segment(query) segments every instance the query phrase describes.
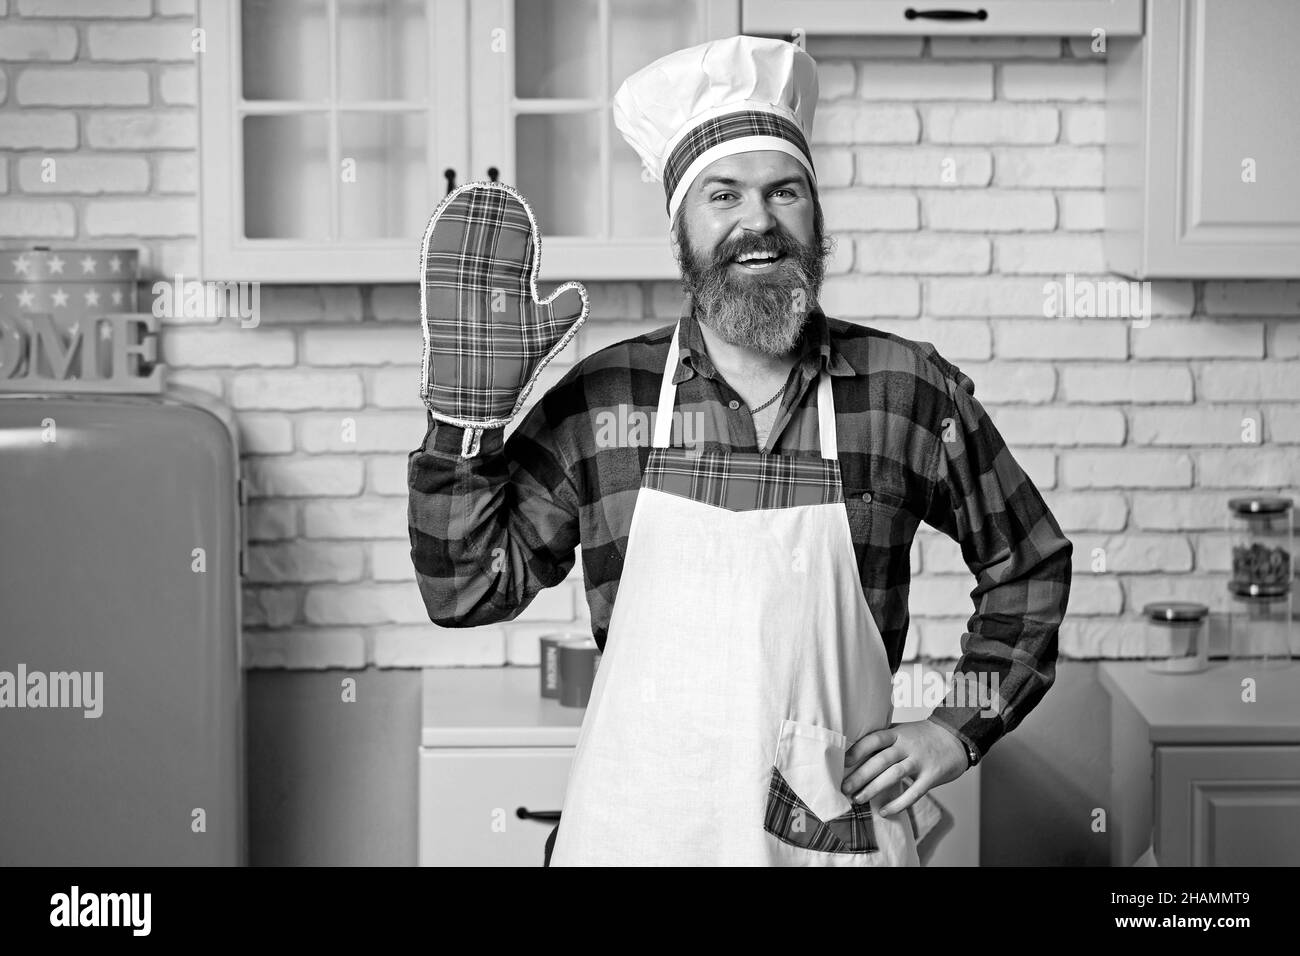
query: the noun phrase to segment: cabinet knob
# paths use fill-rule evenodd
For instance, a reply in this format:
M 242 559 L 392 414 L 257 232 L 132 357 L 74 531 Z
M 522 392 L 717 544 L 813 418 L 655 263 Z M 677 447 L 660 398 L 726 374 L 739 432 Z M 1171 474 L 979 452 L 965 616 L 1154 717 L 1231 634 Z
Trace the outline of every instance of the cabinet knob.
M 494 182 L 498 181 L 499 172 L 498 168 L 494 166 L 489 166 L 487 172 L 490 181 Z
M 455 188 L 455 180 L 456 174 L 455 170 L 451 168 L 445 169 L 443 174 L 447 181 L 446 193 L 450 193 Z

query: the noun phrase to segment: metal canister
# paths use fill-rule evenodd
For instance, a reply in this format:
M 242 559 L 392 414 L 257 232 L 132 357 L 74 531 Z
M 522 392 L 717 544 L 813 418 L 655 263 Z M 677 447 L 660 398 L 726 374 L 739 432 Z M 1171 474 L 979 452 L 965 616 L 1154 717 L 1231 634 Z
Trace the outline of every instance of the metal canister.
M 588 637 L 583 639 L 563 641 L 558 646 L 559 676 L 559 701 L 561 705 L 571 707 L 585 707 L 589 701 L 601 653 L 594 639 Z
M 539 671 L 540 693 L 542 698 L 559 699 L 560 679 L 558 649 L 559 644 L 568 641 L 589 639 L 589 633 L 578 631 L 563 631 L 542 635 L 539 639 Z

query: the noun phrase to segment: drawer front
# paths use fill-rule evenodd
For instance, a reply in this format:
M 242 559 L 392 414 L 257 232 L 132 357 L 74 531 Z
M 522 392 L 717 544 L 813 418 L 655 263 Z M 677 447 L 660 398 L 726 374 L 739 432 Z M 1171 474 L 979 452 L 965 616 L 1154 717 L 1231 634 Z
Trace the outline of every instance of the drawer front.
M 1155 853 L 1160 866 L 1300 866 L 1300 746 L 1241 746 L 1162 746 L 1156 748 L 1156 798 Z
M 574 750 L 570 748 L 527 748 L 420 748 L 419 865 L 430 866 L 543 866 L 545 842 L 557 822 L 519 818 L 520 807 L 532 811 L 560 811 Z

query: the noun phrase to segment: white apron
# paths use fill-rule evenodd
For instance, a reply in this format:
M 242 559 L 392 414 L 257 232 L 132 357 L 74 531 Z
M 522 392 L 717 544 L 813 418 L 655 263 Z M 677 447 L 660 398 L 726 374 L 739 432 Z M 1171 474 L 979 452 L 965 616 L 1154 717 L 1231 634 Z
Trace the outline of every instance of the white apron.
M 817 393 L 821 460 L 753 453 L 706 453 L 669 446 L 676 390 L 672 380 L 679 354 L 675 331 L 666 362 L 649 460 L 634 509 L 624 566 L 605 646 L 579 736 L 550 865 L 690 865 L 919 866 L 909 814 L 882 817 L 877 811 L 903 792 L 897 784 L 860 806 L 841 793 L 846 748 L 871 731 L 890 726 L 892 680 L 882 639 L 863 595 L 841 488 L 831 379 L 822 372 Z

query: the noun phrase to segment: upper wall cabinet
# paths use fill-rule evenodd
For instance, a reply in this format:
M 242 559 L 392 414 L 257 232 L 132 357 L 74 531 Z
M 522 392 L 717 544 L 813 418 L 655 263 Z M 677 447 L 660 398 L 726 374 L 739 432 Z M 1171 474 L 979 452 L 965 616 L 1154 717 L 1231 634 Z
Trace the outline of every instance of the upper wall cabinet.
M 453 0 L 201 0 L 198 13 L 207 48 L 199 57 L 200 99 L 201 261 L 208 278 L 294 282 L 416 280 L 423 229 L 438 197 L 442 166 L 466 167 L 466 3 Z
M 675 278 L 662 185 L 644 177 L 639 159 L 613 125 L 610 101 L 624 77 L 671 50 L 740 32 L 738 0 L 199 0 L 199 25 L 205 29 L 206 51 L 199 58 L 201 129 L 201 261 L 207 278 L 293 282 L 409 282 L 418 280 L 419 247 L 428 219 L 451 185 L 493 178 L 514 185 L 531 203 L 543 236 L 542 280 Z
M 473 0 L 470 11 L 470 165 L 476 179 L 492 165 L 529 200 L 543 235 L 542 279 L 555 280 L 574 278 L 668 279 L 680 276 L 669 245 L 669 223 L 663 186 L 645 174 L 639 157 L 614 126 L 611 103 L 623 80 L 652 61 L 675 50 L 740 32 L 738 1 L 729 0 Z
M 1208 0 L 1149 0 L 1145 37 L 1111 43 L 1107 57 L 1106 256 L 1109 270 L 1135 278 L 1300 278 L 1300 61 L 1295 58 L 1295 38 L 1300 36 L 1300 4 L 1292 0 L 1254 0 L 1239 5 Z
M 1091 36 L 1095 30 L 1104 30 L 1108 36 L 1133 36 L 1142 33 L 1142 0 L 950 0 L 929 3 L 892 0 L 743 0 L 743 29 L 746 34 L 790 36 L 801 30 L 805 36 L 858 35 L 1017 36 Z

